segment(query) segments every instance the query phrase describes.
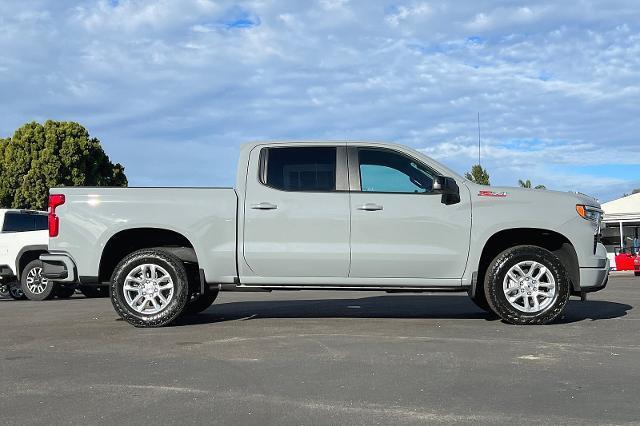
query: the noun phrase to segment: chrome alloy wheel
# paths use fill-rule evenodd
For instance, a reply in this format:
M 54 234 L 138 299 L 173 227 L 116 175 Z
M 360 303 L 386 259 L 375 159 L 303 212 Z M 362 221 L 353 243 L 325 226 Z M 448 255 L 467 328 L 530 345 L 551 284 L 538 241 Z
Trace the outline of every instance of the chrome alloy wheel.
M 552 273 L 541 263 L 534 261 L 522 261 L 511 267 L 508 271 L 503 281 L 503 288 L 504 294 L 508 301 L 512 306 L 520 311 L 528 313 L 536 313 L 541 312 L 553 304 L 557 296 L 556 287 L 556 283 Z
M 126 303 L 134 310 L 145 315 L 149 315 L 158 313 L 165 309 L 171 301 L 174 295 L 174 284 L 170 275 L 167 270 L 156 264 L 142 264 L 134 268 L 125 278 L 123 289 Z
M 34 267 L 27 273 L 26 282 L 28 288 L 30 292 L 37 295 L 43 293 L 47 287 L 48 283 L 48 280 L 42 276 L 42 267 Z

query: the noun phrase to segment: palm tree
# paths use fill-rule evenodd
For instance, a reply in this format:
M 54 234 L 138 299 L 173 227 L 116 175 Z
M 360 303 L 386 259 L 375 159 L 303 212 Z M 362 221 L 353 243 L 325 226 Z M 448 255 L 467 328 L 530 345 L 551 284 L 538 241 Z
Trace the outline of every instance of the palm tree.
M 525 188 L 531 189 L 532 188 L 532 184 L 530 180 L 528 178 L 526 181 L 520 180 L 518 181 L 520 186 L 520 187 Z M 534 189 L 546 189 L 546 186 L 541 184 L 535 186 Z

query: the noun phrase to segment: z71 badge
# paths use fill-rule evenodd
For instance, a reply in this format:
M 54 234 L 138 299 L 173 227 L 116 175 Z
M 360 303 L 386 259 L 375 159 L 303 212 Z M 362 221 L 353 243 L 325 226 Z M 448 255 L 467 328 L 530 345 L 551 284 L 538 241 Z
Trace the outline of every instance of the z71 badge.
M 493 197 L 505 197 L 507 196 L 507 192 L 497 192 L 485 190 L 481 190 L 480 192 L 479 190 L 478 196 Z

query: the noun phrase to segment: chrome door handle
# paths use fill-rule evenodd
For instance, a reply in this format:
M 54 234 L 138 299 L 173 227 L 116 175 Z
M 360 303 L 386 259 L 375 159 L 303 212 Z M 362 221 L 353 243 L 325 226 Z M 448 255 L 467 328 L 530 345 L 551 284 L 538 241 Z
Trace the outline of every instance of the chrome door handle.
M 270 210 L 277 209 L 277 205 L 267 202 L 263 202 L 249 206 L 253 209 L 264 210 Z
M 371 211 L 376 211 L 383 210 L 383 206 L 373 203 L 366 203 L 357 207 L 358 210 Z

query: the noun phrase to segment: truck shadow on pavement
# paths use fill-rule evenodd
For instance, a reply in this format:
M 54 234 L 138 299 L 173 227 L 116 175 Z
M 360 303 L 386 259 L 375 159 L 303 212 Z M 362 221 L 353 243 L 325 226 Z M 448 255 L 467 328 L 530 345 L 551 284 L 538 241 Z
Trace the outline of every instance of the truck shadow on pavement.
M 200 314 L 183 318 L 176 325 L 190 325 L 240 320 L 251 320 L 273 318 L 399 318 L 432 319 L 475 319 L 496 320 L 495 316 L 478 308 L 466 297 L 446 295 L 426 296 L 401 296 L 393 295 L 346 299 L 279 300 L 267 301 L 225 302 L 215 303 L 208 309 Z M 568 304 L 563 317 L 555 322 L 563 324 L 587 320 L 592 321 L 624 317 L 633 307 L 622 303 L 594 300 L 582 302 L 572 299 Z

